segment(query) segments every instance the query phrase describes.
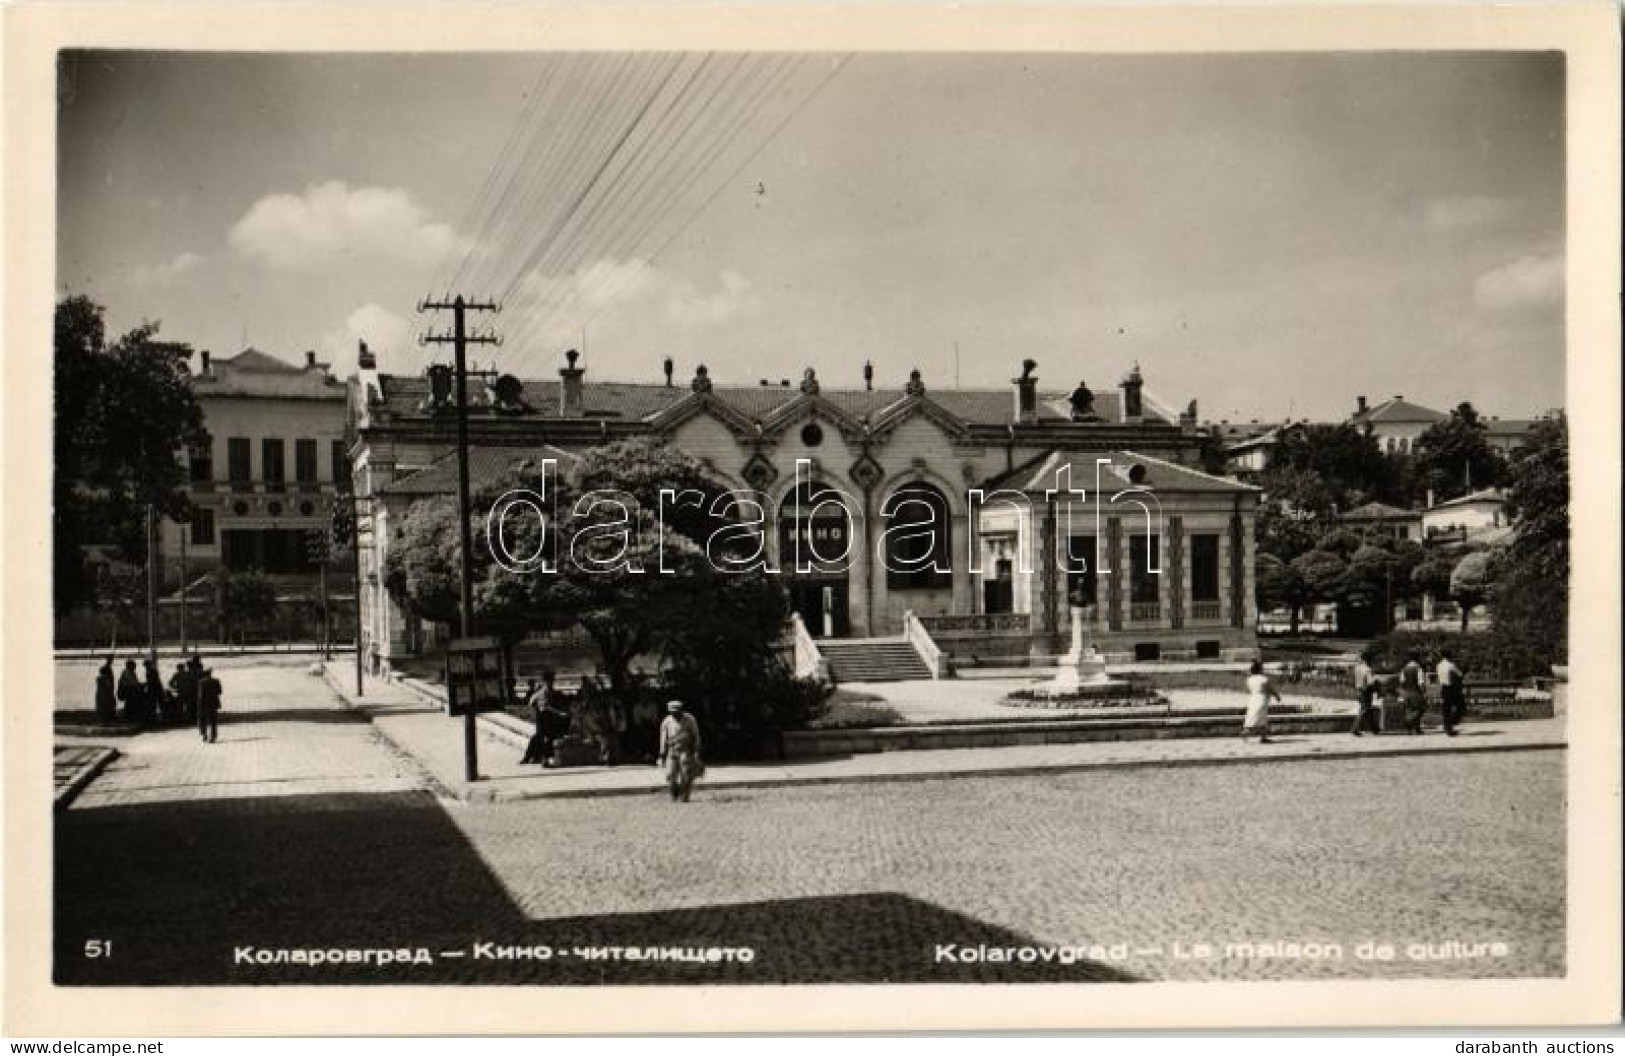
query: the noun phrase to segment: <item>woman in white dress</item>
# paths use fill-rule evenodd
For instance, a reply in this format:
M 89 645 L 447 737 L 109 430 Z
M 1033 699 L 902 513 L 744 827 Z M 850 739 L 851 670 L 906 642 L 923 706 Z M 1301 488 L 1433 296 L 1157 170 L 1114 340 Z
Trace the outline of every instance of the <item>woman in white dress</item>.
M 1248 704 L 1241 733 L 1243 742 L 1254 733 L 1258 734 L 1260 744 L 1272 743 L 1268 736 L 1268 704 L 1271 699 L 1281 701 L 1280 695 L 1264 672 L 1261 661 L 1253 661 L 1246 682 L 1248 697 Z

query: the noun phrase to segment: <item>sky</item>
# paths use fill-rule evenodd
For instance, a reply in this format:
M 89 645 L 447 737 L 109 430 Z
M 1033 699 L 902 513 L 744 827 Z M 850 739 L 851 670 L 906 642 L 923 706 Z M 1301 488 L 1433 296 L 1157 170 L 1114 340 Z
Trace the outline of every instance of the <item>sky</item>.
M 249 345 L 296 362 L 311 348 L 348 375 L 359 338 L 379 351 L 384 370 L 418 372 L 438 355 L 415 344 L 422 329 L 449 321 L 415 311 L 420 298 L 447 292 L 502 300 L 503 312 L 471 318 L 508 342 L 475 358 L 524 377 L 552 376 L 566 347 L 586 347 L 587 380 L 659 380 L 666 355 L 683 382 L 700 362 L 723 384 L 798 377 L 810 365 L 827 386 L 859 386 L 865 360 L 884 385 L 919 367 L 928 387 L 1004 387 L 1030 357 L 1045 387 L 1112 386 L 1137 361 L 1151 393 L 1174 407 L 1197 398 L 1203 419 L 1342 418 L 1361 394 L 1522 418 L 1564 402 L 1564 74 L 1561 55 L 1532 53 L 1366 53 L 1105 56 L 1080 54 L 787 56 L 106 54 L 66 56 L 60 86 L 57 290 L 103 303 L 114 331 L 157 319 L 165 336 L 227 356 Z

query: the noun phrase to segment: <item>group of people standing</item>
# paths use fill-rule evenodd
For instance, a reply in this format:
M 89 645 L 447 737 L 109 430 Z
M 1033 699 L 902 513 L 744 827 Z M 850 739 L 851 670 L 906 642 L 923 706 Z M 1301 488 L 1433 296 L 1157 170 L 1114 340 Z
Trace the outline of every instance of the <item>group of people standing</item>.
M 1369 650 L 1361 653 L 1354 675 L 1359 707 L 1351 733 L 1356 737 L 1365 732 L 1380 734 L 1383 724 L 1382 717 L 1390 709 L 1403 708 L 1403 730 L 1412 735 L 1420 735 L 1427 706 L 1427 676 L 1419 650 L 1411 650 L 1397 674 L 1381 675 L 1374 670 L 1375 653 Z M 1455 660 L 1453 649 L 1443 649 L 1435 668 L 1434 679 L 1438 687 L 1442 725 L 1447 736 L 1456 736 L 1465 714 L 1465 674 Z
M 666 703 L 666 716 L 659 726 L 655 765 L 664 767 L 671 800 L 689 801 L 694 781 L 705 772 L 701 756 L 701 735 L 697 720 L 685 710 L 682 701 L 672 700 Z M 532 682 L 527 700 L 535 730 L 519 762 L 550 767 L 556 745 L 572 731 L 572 717 L 569 703 L 556 687 L 554 671 L 543 672 L 540 684 Z M 600 762 L 606 765 L 613 763 L 620 746 L 615 743 L 625 737 L 624 724 L 603 717 L 600 713 L 614 714 L 613 702 L 599 701 L 608 707 L 590 709 L 599 719 Z
M 1374 735 L 1381 734 L 1384 713 L 1403 706 L 1404 731 L 1412 735 L 1420 735 L 1427 706 L 1427 676 L 1418 650 L 1409 651 L 1406 662 L 1396 674 L 1384 675 L 1375 672 L 1376 653 L 1369 649 L 1361 653 L 1354 670 L 1354 684 L 1359 704 L 1351 734 L 1357 737 L 1368 731 Z M 1433 675 L 1438 686 L 1443 728 L 1447 736 L 1456 736 L 1465 713 L 1465 676 L 1451 649 L 1443 649 Z M 1268 735 L 1268 708 L 1271 701 L 1279 702 L 1282 698 L 1258 660 L 1251 664 L 1246 681 L 1248 704 L 1241 733 L 1242 741 L 1256 735 L 1261 744 L 1272 743 Z
M 111 722 L 119 717 L 121 706 L 123 719 L 139 726 L 195 723 L 203 742 L 212 743 L 218 740 L 218 717 L 221 709 L 222 687 L 210 668 L 203 666 L 200 655 L 194 655 L 178 664 L 166 687 L 155 659 L 149 657 L 144 663 L 144 676 L 137 671 L 137 661 L 129 659 L 115 681 L 113 657 L 107 657 L 96 675 L 95 711 L 100 721 Z

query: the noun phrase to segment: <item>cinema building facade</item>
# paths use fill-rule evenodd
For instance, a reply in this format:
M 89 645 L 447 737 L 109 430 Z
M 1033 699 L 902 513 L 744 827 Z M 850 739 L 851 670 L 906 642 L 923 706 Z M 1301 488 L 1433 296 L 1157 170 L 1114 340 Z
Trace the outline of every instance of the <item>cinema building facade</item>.
M 875 387 L 865 367 L 862 388 L 826 387 L 810 367 L 798 385 L 729 386 L 714 382 L 702 365 L 687 383 L 674 382 L 668 360 L 665 383 L 590 382 L 573 354 L 556 379 L 469 378 L 471 474 L 476 489 L 522 461 L 568 463 L 581 449 L 628 437 L 662 438 L 699 460 L 719 485 L 755 502 L 766 518 L 765 547 L 791 598 L 799 656 L 882 640 L 907 643 L 929 676 L 962 666 L 1050 662 L 1070 648 L 1073 604 L 1088 613 L 1094 641 L 1109 660 L 1250 659 L 1256 648 L 1253 567 L 1257 489 L 1199 470 L 1195 403 L 1182 414 L 1167 411 L 1146 395 L 1137 365 L 1114 389 L 1095 393 L 1042 392 L 1030 360 L 1007 390 L 931 389 L 916 370 L 900 388 Z M 442 632 L 399 608 L 383 584 L 386 555 L 414 502 L 456 492 L 455 420 L 448 376 L 384 375 L 363 344 L 350 412 L 359 505 L 364 648 L 378 674 L 437 652 Z M 814 560 L 793 559 L 798 540 L 810 545 Z M 912 530 L 886 532 L 905 518 Z

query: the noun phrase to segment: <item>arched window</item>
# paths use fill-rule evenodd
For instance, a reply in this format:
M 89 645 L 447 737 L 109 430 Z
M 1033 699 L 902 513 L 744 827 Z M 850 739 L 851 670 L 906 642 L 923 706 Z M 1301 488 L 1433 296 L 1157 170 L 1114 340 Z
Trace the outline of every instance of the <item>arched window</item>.
M 851 550 L 852 506 L 843 492 L 820 482 L 809 481 L 801 484 L 783 498 L 779 511 L 778 524 L 780 563 L 786 572 L 846 572 Z
M 952 582 L 952 537 L 951 518 L 947 500 L 937 488 L 925 483 L 911 483 L 898 488 L 882 504 L 880 512 L 884 526 L 881 551 L 887 574 L 887 588 L 894 590 L 923 590 L 950 589 Z

